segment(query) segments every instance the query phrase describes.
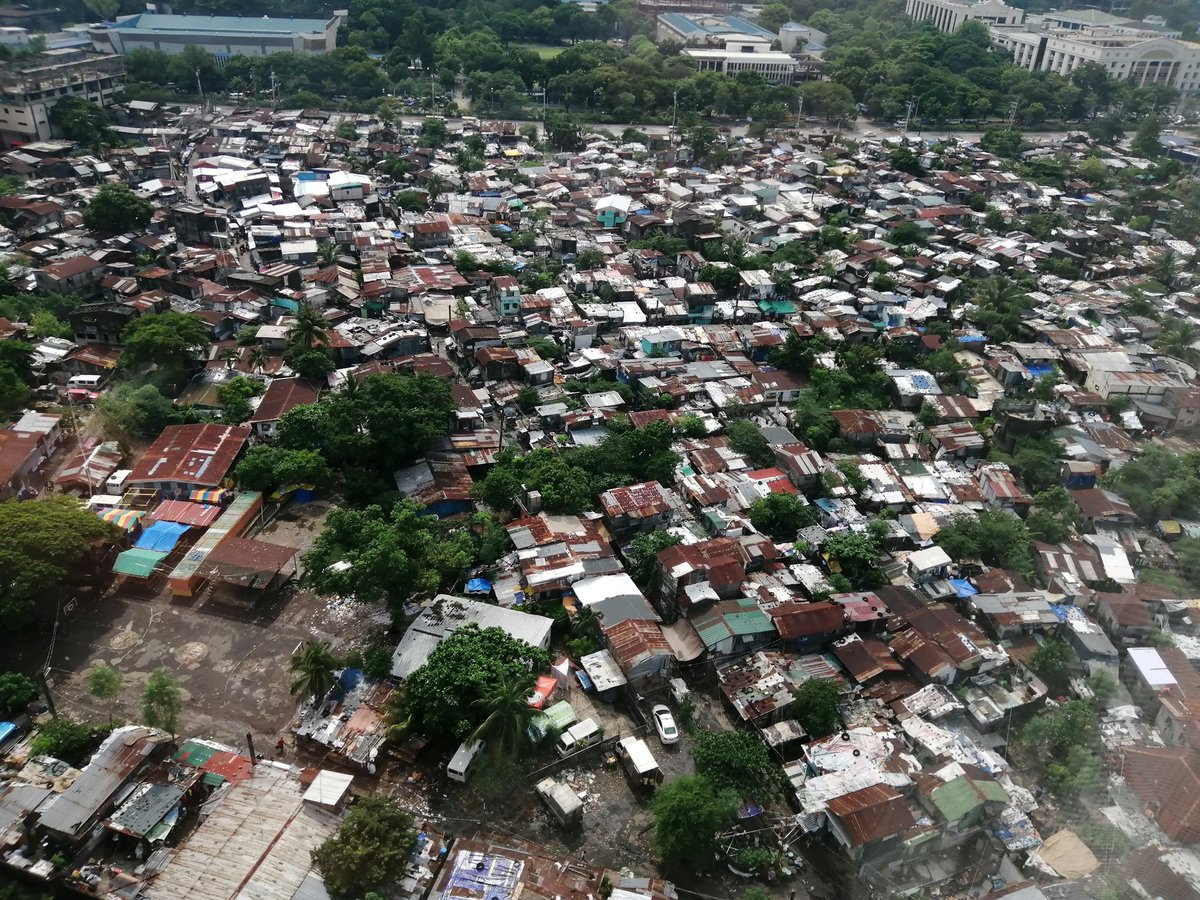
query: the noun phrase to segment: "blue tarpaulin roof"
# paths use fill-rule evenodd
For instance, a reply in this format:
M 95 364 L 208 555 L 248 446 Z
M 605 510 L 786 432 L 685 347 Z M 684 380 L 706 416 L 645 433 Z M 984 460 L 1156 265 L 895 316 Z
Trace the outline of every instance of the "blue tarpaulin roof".
M 950 582 L 954 587 L 959 598 L 963 598 L 972 596 L 978 594 L 978 590 L 966 579 L 950 579 Z
M 490 593 L 492 589 L 491 583 L 485 579 L 479 578 L 473 578 L 468 581 L 466 587 L 468 593 Z
M 182 523 L 163 521 L 159 521 L 152 524 L 149 528 L 145 529 L 135 544 L 136 548 L 164 552 L 170 552 L 175 546 L 181 536 L 189 529 L 189 525 Z

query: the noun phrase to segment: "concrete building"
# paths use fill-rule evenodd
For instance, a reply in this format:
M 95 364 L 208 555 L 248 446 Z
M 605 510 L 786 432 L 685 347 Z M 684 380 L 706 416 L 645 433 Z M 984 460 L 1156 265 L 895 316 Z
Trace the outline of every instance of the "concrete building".
M 777 34 L 745 19 L 733 15 L 711 14 L 666 13 L 657 17 L 656 39 L 660 41 L 676 41 L 691 46 L 723 46 L 728 42 L 746 38 L 765 40 L 768 48 L 778 38 Z
M 907 0 L 906 13 L 917 22 L 929 21 L 942 32 L 949 33 L 955 32 L 966 21 L 980 21 L 988 25 L 1012 26 L 1021 25 L 1025 20 L 1025 10 L 1009 6 L 1001 0 L 979 0 L 975 2 L 957 2 L 953 0 Z
M 1158 83 L 1168 85 L 1185 94 L 1200 91 L 1200 44 L 1179 40 L 1180 33 L 1156 18 L 1134 21 L 1093 9 L 1052 12 L 1026 20 L 1025 11 L 998 0 L 979 0 L 973 3 L 950 0 L 907 0 L 906 13 L 916 21 L 929 21 L 942 32 L 952 33 L 970 19 L 988 24 L 995 46 L 1010 53 L 1015 64 L 1031 71 L 1047 71 L 1066 76 L 1085 63 L 1096 63 L 1107 69 L 1113 77 L 1134 82 L 1139 86 Z
M 1165 84 L 1185 94 L 1200 92 L 1200 44 L 1150 33 L 1105 27 L 1087 30 L 1069 29 L 1046 31 L 994 28 L 992 34 L 995 45 L 1011 54 L 1016 64 L 1031 71 L 1044 71 L 1067 75 L 1087 62 L 1103 66 L 1113 77 L 1143 86 L 1150 84 Z
M 328 53 L 335 48 L 338 29 L 347 12 L 339 9 L 328 19 L 185 15 L 143 13 L 93 28 L 89 33 L 96 49 L 108 53 L 125 53 L 137 48 L 157 49 L 170 53 L 179 53 L 188 45 L 198 46 L 219 59 L 243 55 L 266 55 L 283 52 Z
M 52 136 L 50 109 L 64 97 L 78 97 L 103 105 L 111 103 L 124 87 L 123 60 L 109 56 L 99 56 L 72 49 L 46 51 L 20 63 L 5 65 L 0 72 L 0 139 L 6 147 L 48 139 Z
M 695 61 L 699 71 L 709 71 L 718 72 L 732 77 L 744 71 L 756 72 L 768 83 L 788 84 L 794 81 L 801 65 L 790 55 L 780 51 L 760 50 L 748 38 L 741 43 L 718 49 L 703 49 L 687 48 L 682 51 L 682 55 Z

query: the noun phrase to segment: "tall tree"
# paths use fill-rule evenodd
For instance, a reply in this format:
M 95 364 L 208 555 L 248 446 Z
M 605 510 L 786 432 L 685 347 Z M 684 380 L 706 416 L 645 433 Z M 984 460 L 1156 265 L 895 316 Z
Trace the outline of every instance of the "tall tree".
M 309 639 L 291 659 L 288 666 L 289 672 L 294 676 L 289 688 L 291 695 L 299 695 L 306 699 L 314 699 L 318 702 L 326 696 L 334 685 L 336 680 L 336 672 L 340 665 L 340 661 L 333 653 L 328 643 Z
M 485 708 L 475 702 L 489 695 L 503 682 L 518 683 L 532 672 L 544 671 L 550 662 L 549 653 L 514 638 L 497 628 L 480 629 L 477 625 L 471 624 L 456 630 L 436 647 L 424 665 L 411 674 L 405 682 L 402 701 L 404 716 L 418 732 L 433 737 L 448 737 L 461 740 L 469 736 L 487 715 Z
M 471 735 L 472 739 L 484 740 L 498 757 L 512 758 L 526 739 L 526 728 L 538 711 L 528 703 L 534 683 L 532 672 L 521 675 L 504 672 L 497 681 L 485 687 L 482 696 L 475 701 L 476 705 L 487 712 L 487 717 L 477 727 Z
M 355 597 L 364 602 L 387 601 L 397 619 L 402 617 L 404 603 L 414 596 L 429 596 L 467 569 L 473 561 L 472 538 L 466 530 L 424 514 L 420 506 L 410 501 L 400 501 L 386 511 L 381 506 L 369 506 L 364 509 L 336 508 L 330 512 L 325 529 L 304 557 L 304 582 L 320 593 Z
M 733 792 L 720 788 L 701 775 L 681 777 L 660 787 L 651 804 L 655 821 L 655 846 L 665 866 L 693 871 L 709 869 L 712 865 L 716 854 L 718 833 L 731 825 L 737 808 L 737 798 Z
M 347 816 L 334 834 L 312 853 L 313 863 L 323 876 L 325 888 L 334 900 L 359 900 L 378 890 L 386 893 L 403 875 L 408 865 L 416 839 L 412 818 L 393 798 L 376 796 L 356 799 Z
M 177 679 L 164 669 L 159 668 L 150 675 L 142 695 L 142 717 L 144 722 L 152 727 L 168 731 L 174 740 L 179 724 L 179 717 L 183 704 L 182 690 Z
M 105 704 L 111 727 L 113 720 L 113 706 L 123 687 L 124 681 L 122 674 L 114 668 L 104 665 L 98 665 L 88 670 L 85 676 L 85 682 L 88 693 Z
M 88 228 L 104 234 L 114 235 L 144 229 L 149 223 L 153 214 L 153 207 L 149 202 L 133 193 L 128 187 L 122 184 L 107 184 L 102 186 L 84 210 L 83 219 Z
M 306 305 L 299 307 L 289 331 L 288 338 L 290 344 L 308 351 L 318 346 L 327 346 L 329 342 L 329 323 L 318 310 Z
M 153 364 L 165 367 L 186 366 L 189 360 L 196 360 L 208 345 L 209 339 L 207 328 L 204 322 L 196 316 L 172 311 L 142 316 L 133 320 L 122 333 L 125 346 L 122 360 L 123 364 Z
M 27 501 L 0 501 L 0 613 L 11 628 L 28 622 L 41 605 L 53 612 L 56 600 L 69 598 L 64 588 L 69 580 L 87 577 L 94 569 L 90 562 L 94 553 L 110 545 L 121 536 L 120 529 L 100 519 L 72 498 L 64 495 L 54 495 L 42 499 Z

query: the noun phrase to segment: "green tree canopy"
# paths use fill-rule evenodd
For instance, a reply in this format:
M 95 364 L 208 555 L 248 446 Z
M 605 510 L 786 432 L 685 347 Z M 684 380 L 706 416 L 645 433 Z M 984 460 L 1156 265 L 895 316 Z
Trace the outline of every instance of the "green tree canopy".
M 1148 444 L 1140 456 L 1120 467 L 1111 469 L 1104 477 L 1104 485 L 1120 494 L 1140 517 L 1149 521 L 1176 516 L 1192 517 L 1200 508 L 1200 454 L 1194 453 L 1180 456 L 1156 444 Z
M 726 435 L 731 449 L 747 457 L 756 468 L 771 467 L 775 462 L 774 452 L 757 424 L 748 419 L 738 419 L 729 423 L 726 429 Z
M 655 821 L 655 847 L 667 868 L 685 868 L 691 872 L 706 870 L 712 866 L 717 848 L 717 834 L 731 824 L 737 808 L 737 797 L 731 790 L 721 788 L 702 775 L 683 777 L 660 786 L 651 805 Z
M 412 817 L 391 797 L 376 796 L 357 798 L 351 806 L 349 814 L 334 834 L 312 853 L 313 863 L 322 874 L 326 889 L 334 900 L 359 900 L 373 891 L 385 891 L 403 876 L 416 840 Z
M 1065 642 L 1050 640 L 1041 644 L 1030 658 L 1030 666 L 1052 690 L 1060 691 L 1066 687 L 1073 667 L 1077 661 L 1074 653 Z
M 626 564 L 629 575 L 644 592 L 650 592 L 657 569 L 657 555 L 662 551 L 681 542 L 680 538 L 668 532 L 661 531 L 639 534 L 634 538 L 626 552 Z
M 122 362 L 130 365 L 153 364 L 165 367 L 186 367 L 189 361 L 199 358 L 209 343 L 208 330 L 203 321 L 196 316 L 171 311 L 146 315 L 134 319 L 123 331 L 125 345 Z
M 335 684 L 337 670 L 342 667 L 340 661 L 333 653 L 328 642 L 309 640 L 289 659 L 288 669 L 293 678 L 289 689 L 291 694 L 300 696 L 305 699 L 322 700 Z
M 376 505 L 360 509 L 336 508 L 329 513 L 325 529 L 303 557 L 304 582 L 319 593 L 356 598 L 364 602 L 387 601 L 395 616 L 401 617 L 404 603 L 414 596 L 430 595 L 449 582 L 458 579 L 473 561 L 474 546 L 469 532 L 424 513 L 416 503 L 401 500 L 388 510 Z
M 188 413 L 176 405 L 153 385 L 147 384 L 138 386 L 128 383 L 122 383 L 103 393 L 97 404 L 105 434 L 109 436 L 146 439 L 156 437 L 165 427 L 185 422 Z
M 813 507 L 805 503 L 798 497 L 792 494 L 772 492 L 765 497 L 755 500 L 749 508 L 750 521 L 759 532 L 769 535 L 776 540 L 788 542 L 795 541 L 797 533 L 800 529 L 816 524 L 818 516 Z
M 964 515 L 953 518 L 950 523 L 939 531 L 934 540 L 956 561 L 980 560 L 989 564 L 1010 569 L 1027 576 L 1032 576 L 1031 546 L 1028 530 L 1022 521 L 1004 510 L 989 508 L 979 511 L 977 516 Z
M 164 669 L 159 668 L 150 675 L 142 695 L 141 702 L 142 719 L 145 724 L 167 731 L 174 737 L 179 728 L 179 716 L 183 706 L 182 690 L 177 679 Z
M 234 471 L 239 484 L 244 489 L 258 491 L 268 494 L 285 485 L 312 485 L 317 488 L 323 486 L 331 479 L 331 472 L 322 455 L 316 450 L 291 450 L 273 445 L 258 444 L 248 449 Z
M 543 671 L 550 663 L 549 653 L 510 636 L 499 628 L 480 629 L 475 623 L 456 630 L 437 646 L 424 665 L 412 674 L 405 683 L 401 704 L 413 728 L 425 735 L 464 739 L 486 719 L 489 711 L 480 703 L 507 681 L 511 683 L 529 679 L 532 673 Z
M 840 689 L 835 681 L 821 678 L 810 678 L 800 684 L 794 693 L 795 699 L 793 706 L 796 712 L 796 717 L 809 735 L 814 738 L 826 737 L 835 730 L 839 722 L 838 704 L 840 696 Z
M 13 672 L 6 672 L 0 675 L 0 715 L 8 719 L 25 711 L 29 704 L 39 696 L 37 686 L 29 677 L 21 673 Z
M 153 207 L 149 202 L 133 193 L 127 186 L 120 184 L 107 184 L 102 186 L 83 212 L 83 219 L 87 227 L 103 234 L 115 235 L 144 229 L 149 223 L 153 214 Z
M 448 433 L 454 404 L 447 381 L 427 373 L 414 374 L 377 373 L 358 380 L 353 391 L 340 390 L 326 395 L 319 403 L 296 407 L 280 419 L 275 443 L 286 450 L 318 450 L 333 469 L 342 470 L 360 465 L 374 468 L 390 477 L 392 473 L 422 457 L 431 442 Z
M 109 139 L 109 117 L 107 112 L 100 106 L 82 97 L 67 96 L 57 101 L 49 111 L 50 122 L 58 136 L 92 148 L 98 147 Z
M 696 733 L 692 750 L 697 774 L 702 775 L 719 789 L 727 789 L 740 799 L 749 799 L 765 802 L 782 796 L 786 783 L 782 768 L 772 757 L 765 744 L 753 733 L 742 731 L 715 731 L 701 730 Z
M 69 581 L 88 576 L 92 556 L 118 539 L 121 533 L 117 527 L 103 521 L 73 498 L 63 495 L 53 495 L 36 500 L 0 502 L 0 608 L 11 628 L 29 622 L 40 605 L 44 605 L 52 612 L 57 598 L 64 597 L 64 589 Z

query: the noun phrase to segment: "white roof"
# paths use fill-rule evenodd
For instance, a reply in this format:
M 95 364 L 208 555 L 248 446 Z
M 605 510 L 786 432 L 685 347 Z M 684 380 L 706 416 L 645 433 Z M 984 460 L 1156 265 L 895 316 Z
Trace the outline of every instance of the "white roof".
M 440 642 L 459 628 L 471 623 L 479 624 L 480 628 L 497 627 L 511 636 L 535 647 L 548 648 L 552 619 L 449 595 L 438 595 L 431 606 L 425 609 L 404 635 L 393 654 L 392 663 L 392 676 L 405 679 L 423 664 Z
M 1154 687 L 1174 685 L 1177 681 L 1163 661 L 1157 650 L 1153 648 L 1129 648 L 1128 654 L 1131 661 L 1136 667 L 1144 680 L 1149 686 Z
M 349 790 L 353 780 L 352 775 L 325 770 L 321 770 L 303 796 L 304 801 L 327 807 L 336 807 Z
M 923 571 L 951 564 L 952 560 L 945 550 L 939 546 L 935 546 L 912 552 L 908 558 L 910 564 L 913 568 Z

